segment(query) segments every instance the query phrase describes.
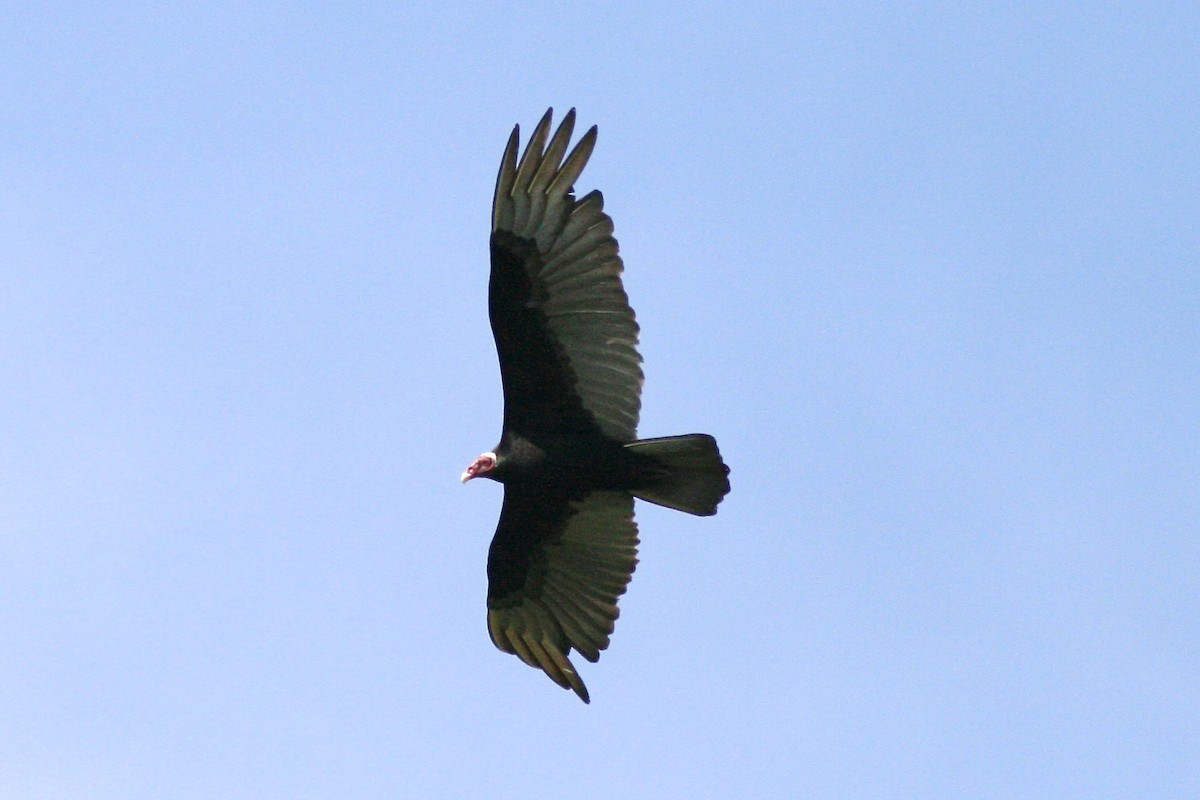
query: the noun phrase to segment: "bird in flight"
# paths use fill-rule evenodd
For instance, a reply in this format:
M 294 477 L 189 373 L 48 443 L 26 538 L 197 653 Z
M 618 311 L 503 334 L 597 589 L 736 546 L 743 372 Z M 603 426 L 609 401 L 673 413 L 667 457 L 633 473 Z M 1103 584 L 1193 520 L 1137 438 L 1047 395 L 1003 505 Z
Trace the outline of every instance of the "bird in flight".
M 617 600 L 625 591 L 637 563 L 638 530 L 633 518 L 634 497 L 699 516 L 712 515 L 731 487 L 715 439 L 705 433 L 637 440 L 642 374 L 637 325 L 620 278 L 623 266 L 599 190 L 576 199 L 572 189 L 594 149 L 598 128 L 591 127 L 567 154 L 576 116 L 573 108 L 550 137 L 552 109 L 541 118 L 518 161 L 519 125 L 513 128 L 503 155 L 495 187 L 490 243 L 489 314 L 501 370 L 504 407 L 501 442 L 469 465 L 460 480 L 485 477 L 504 484 L 503 506 L 488 557 L 487 627 L 493 643 L 589 702 L 589 693 L 569 658 L 572 649 L 593 663 L 607 647 L 618 615 Z

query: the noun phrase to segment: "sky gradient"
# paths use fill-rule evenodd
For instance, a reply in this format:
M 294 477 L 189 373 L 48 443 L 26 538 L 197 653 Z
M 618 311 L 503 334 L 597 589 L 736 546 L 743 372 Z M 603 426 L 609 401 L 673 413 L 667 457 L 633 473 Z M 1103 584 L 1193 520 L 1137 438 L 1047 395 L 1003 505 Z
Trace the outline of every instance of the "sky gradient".
M 414 8 L 213 3 L 189 8 L 148 4 L 8 6 L 0 49 L 0 796 L 26 799 L 438 797 L 1197 798 L 1200 787 L 1200 12 L 1194 4 L 749 4 L 453 4 Z M 485 557 L 500 507 L 501 487 L 457 477 L 499 434 L 502 396 L 486 312 L 488 223 L 495 171 L 513 123 L 528 133 L 548 105 L 600 127 L 598 146 L 576 189 L 601 189 L 615 223 L 646 360 L 641 435 L 712 432 L 732 470 L 732 491 L 715 518 L 699 519 L 638 503 L 642 557 L 609 649 L 595 665 L 576 659 L 593 698 L 589 707 L 490 644 L 484 623 Z

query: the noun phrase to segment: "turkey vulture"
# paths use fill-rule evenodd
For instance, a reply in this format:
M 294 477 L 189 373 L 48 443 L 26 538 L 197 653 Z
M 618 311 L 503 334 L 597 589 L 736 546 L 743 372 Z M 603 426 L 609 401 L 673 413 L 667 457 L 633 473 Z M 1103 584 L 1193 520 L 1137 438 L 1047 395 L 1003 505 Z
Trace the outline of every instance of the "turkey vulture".
M 637 440 L 636 434 L 643 377 L 637 345 L 639 330 L 620 279 L 623 266 L 599 190 L 575 200 L 573 186 L 593 151 L 598 131 L 594 125 L 565 157 L 576 117 L 572 108 L 547 144 L 553 110 L 546 111 L 517 162 L 519 126 L 513 128 L 502 158 L 495 189 L 490 246 L 489 315 L 499 359 L 504 399 L 503 428 L 499 445 L 478 457 L 460 477 L 463 482 L 483 476 L 504 484 L 503 506 L 488 557 L 487 625 L 493 643 L 589 702 L 587 690 L 568 657 L 572 648 L 593 663 L 607 646 L 618 614 L 617 599 L 625 591 L 636 564 L 637 528 L 632 516 L 634 497 L 700 516 L 712 515 L 731 486 L 714 438 L 703 434 Z

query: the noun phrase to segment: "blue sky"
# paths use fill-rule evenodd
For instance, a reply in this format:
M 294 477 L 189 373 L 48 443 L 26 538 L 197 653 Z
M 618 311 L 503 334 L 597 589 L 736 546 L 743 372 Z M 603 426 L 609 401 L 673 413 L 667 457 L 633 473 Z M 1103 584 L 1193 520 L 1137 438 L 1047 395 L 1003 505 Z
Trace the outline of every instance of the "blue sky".
M 1193 4 L 752 4 L 338 5 L 217 4 L 7 7 L 0 43 L 0 796 L 28 798 L 659 797 L 867 798 L 1194 797 L 1200 793 L 1200 91 L 1200 14 Z M 485 312 L 489 209 L 496 166 L 513 123 L 527 132 L 548 105 L 601 128 L 597 152 L 576 187 L 602 190 L 617 229 L 646 363 L 642 435 L 711 431 L 732 467 L 733 490 L 714 519 L 699 519 L 640 504 L 641 560 L 609 651 L 581 671 L 594 699 L 589 707 L 490 645 L 484 625 L 485 557 L 500 506 L 499 486 L 458 483 L 460 470 L 499 436 L 501 390 Z

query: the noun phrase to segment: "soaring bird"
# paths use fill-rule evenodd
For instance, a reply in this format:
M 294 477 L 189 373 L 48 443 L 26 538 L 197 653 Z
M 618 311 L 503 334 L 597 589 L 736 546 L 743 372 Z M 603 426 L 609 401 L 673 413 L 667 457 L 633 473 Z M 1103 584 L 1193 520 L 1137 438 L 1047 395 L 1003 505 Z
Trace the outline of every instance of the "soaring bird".
M 633 519 L 634 497 L 699 516 L 712 515 L 731 487 L 715 439 L 705 433 L 637 440 L 642 370 L 637 346 L 639 329 L 620 278 L 623 266 L 599 190 L 576 199 L 572 189 L 594 149 L 598 129 L 593 125 L 567 155 L 576 116 L 573 108 L 550 137 L 552 109 L 544 113 L 518 162 L 519 125 L 514 127 L 503 153 L 495 188 L 490 243 L 489 314 L 501 370 L 504 404 L 501 442 L 468 465 L 460 480 L 487 477 L 504 484 L 503 506 L 488 557 L 487 627 L 493 643 L 589 702 L 589 693 L 569 658 L 572 649 L 593 663 L 607 647 L 618 615 L 617 600 L 625 592 L 637 562 L 638 529 Z

